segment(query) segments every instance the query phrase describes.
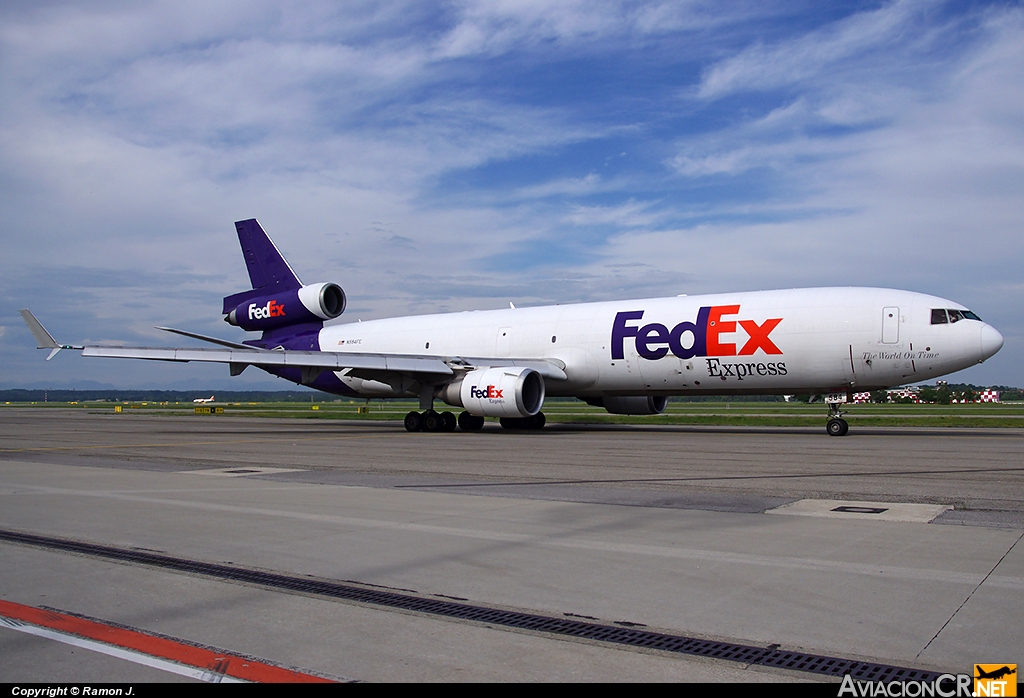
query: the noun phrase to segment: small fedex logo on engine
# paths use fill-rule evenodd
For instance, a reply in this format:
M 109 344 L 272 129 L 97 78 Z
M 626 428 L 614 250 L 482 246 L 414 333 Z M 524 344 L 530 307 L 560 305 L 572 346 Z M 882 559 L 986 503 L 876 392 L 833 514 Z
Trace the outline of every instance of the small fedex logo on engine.
M 265 306 L 260 307 L 253 303 L 249 304 L 248 309 L 248 319 L 263 319 L 275 317 L 281 317 L 285 316 L 285 306 L 275 300 L 269 300 Z
M 498 389 L 493 385 L 489 385 L 484 388 L 473 386 L 470 387 L 470 396 L 479 399 L 503 399 L 503 389 Z
M 613 320 L 611 339 L 611 359 L 624 359 L 624 341 L 633 337 L 637 354 L 645 359 L 656 360 L 665 356 L 670 352 L 678 358 L 737 356 L 753 355 L 759 349 L 768 355 L 779 355 L 783 353 L 770 338 L 770 333 L 782 322 L 782 318 L 767 319 L 760 324 L 752 320 L 725 319 L 739 314 L 741 306 L 736 305 L 700 307 L 695 321 L 682 321 L 670 329 L 661 323 L 650 323 L 642 326 L 627 324 L 642 319 L 644 310 L 618 312 Z M 738 350 L 736 343 L 724 341 L 721 336 L 737 332 L 737 324 L 746 333 L 747 339 Z

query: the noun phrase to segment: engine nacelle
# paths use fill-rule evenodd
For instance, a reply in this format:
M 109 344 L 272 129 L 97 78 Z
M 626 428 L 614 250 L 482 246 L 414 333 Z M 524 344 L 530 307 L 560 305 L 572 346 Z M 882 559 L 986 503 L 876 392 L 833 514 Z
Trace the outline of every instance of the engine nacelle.
M 666 409 L 668 398 L 664 396 L 608 396 L 601 398 L 592 398 L 584 400 L 591 405 L 605 408 L 610 414 L 635 415 L 644 415 L 661 414 Z
M 341 287 L 333 283 L 318 283 L 304 286 L 299 289 L 266 296 L 247 298 L 236 306 L 228 311 L 224 321 L 248 331 L 259 331 L 306 322 L 326 320 L 336 318 L 344 312 L 347 302 L 345 294 Z
M 545 396 L 545 384 L 543 378 L 536 370 L 526 367 L 498 367 L 470 371 L 445 386 L 439 396 L 448 404 L 462 407 L 472 414 L 479 416 L 506 417 L 529 417 L 537 414 L 541 409 Z

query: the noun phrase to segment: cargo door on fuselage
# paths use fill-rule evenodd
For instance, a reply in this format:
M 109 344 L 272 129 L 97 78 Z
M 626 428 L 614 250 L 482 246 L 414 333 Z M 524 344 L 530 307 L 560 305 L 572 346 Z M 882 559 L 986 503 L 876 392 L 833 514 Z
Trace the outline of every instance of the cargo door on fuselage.
M 882 329 L 881 342 L 884 344 L 899 344 L 899 335 L 900 313 L 898 307 L 884 307 L 882 315 Z

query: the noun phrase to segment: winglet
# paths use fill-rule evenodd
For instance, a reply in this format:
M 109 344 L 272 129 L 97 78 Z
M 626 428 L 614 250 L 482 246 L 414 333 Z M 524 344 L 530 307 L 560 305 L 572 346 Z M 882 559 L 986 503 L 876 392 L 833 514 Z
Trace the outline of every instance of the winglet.
M 59 349 L 61 347 L 35 317 L 28 308 L 19 311 L 25 322 L 35 338 L 39 349 Z
M 28 309 L 20 309 L 20 314 L 35 338 L 39 349 L 50 349 L 51 351 L 46 360 L 50 360 L 62 349 L 79 349 L 83 348 L 69 345 L 62 345 L 56 342 L 56 341 Z

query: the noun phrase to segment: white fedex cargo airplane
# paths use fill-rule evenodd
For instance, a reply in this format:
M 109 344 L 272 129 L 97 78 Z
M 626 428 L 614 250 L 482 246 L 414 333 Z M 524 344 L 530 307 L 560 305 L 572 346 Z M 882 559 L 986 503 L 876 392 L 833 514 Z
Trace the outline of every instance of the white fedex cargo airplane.
M 215 344 L 221 348 L 161 348 L 59 345 L 26 309 L 21 312 L 42 349 L 81 349 L 84 356 L 227 363 L 235 376 L 250 365 L 295 382 L 340 395 L 377 398 L 418 397 L 422 412 L 409 412 L 404 423 L 409 431 L 480 430 L 486 417 L 498 417 L 505 428 L 541 428 L 544 424 L 543 403 L 546 396 L 573 396 L 617 414 L 659 414 L 673 395 L 810 394 L 828 395 L 827 433 L 841 437 L 849 428 L 839 409 L 851 392 L 880 389 L 942 376 L 986 360 L 1002 348 L 1003 336 L 962 305 L 937 297 L 905 291 L 874 288 L 817 288 L 735 293 L 493 310 L 407 317 L 323 326 L 343 313 L 347 299 L 341 288 L 332 282 L 303 285 L 255 219 L 235 223 L 253 289 L 224 298 L 224 320 L 245 330 L 262 332 L 261 338 L 236 342 L 169 328 L 159 328 Z M 457 419 L 452 412 L 433 411 L 437 399 L 464 410 Z

